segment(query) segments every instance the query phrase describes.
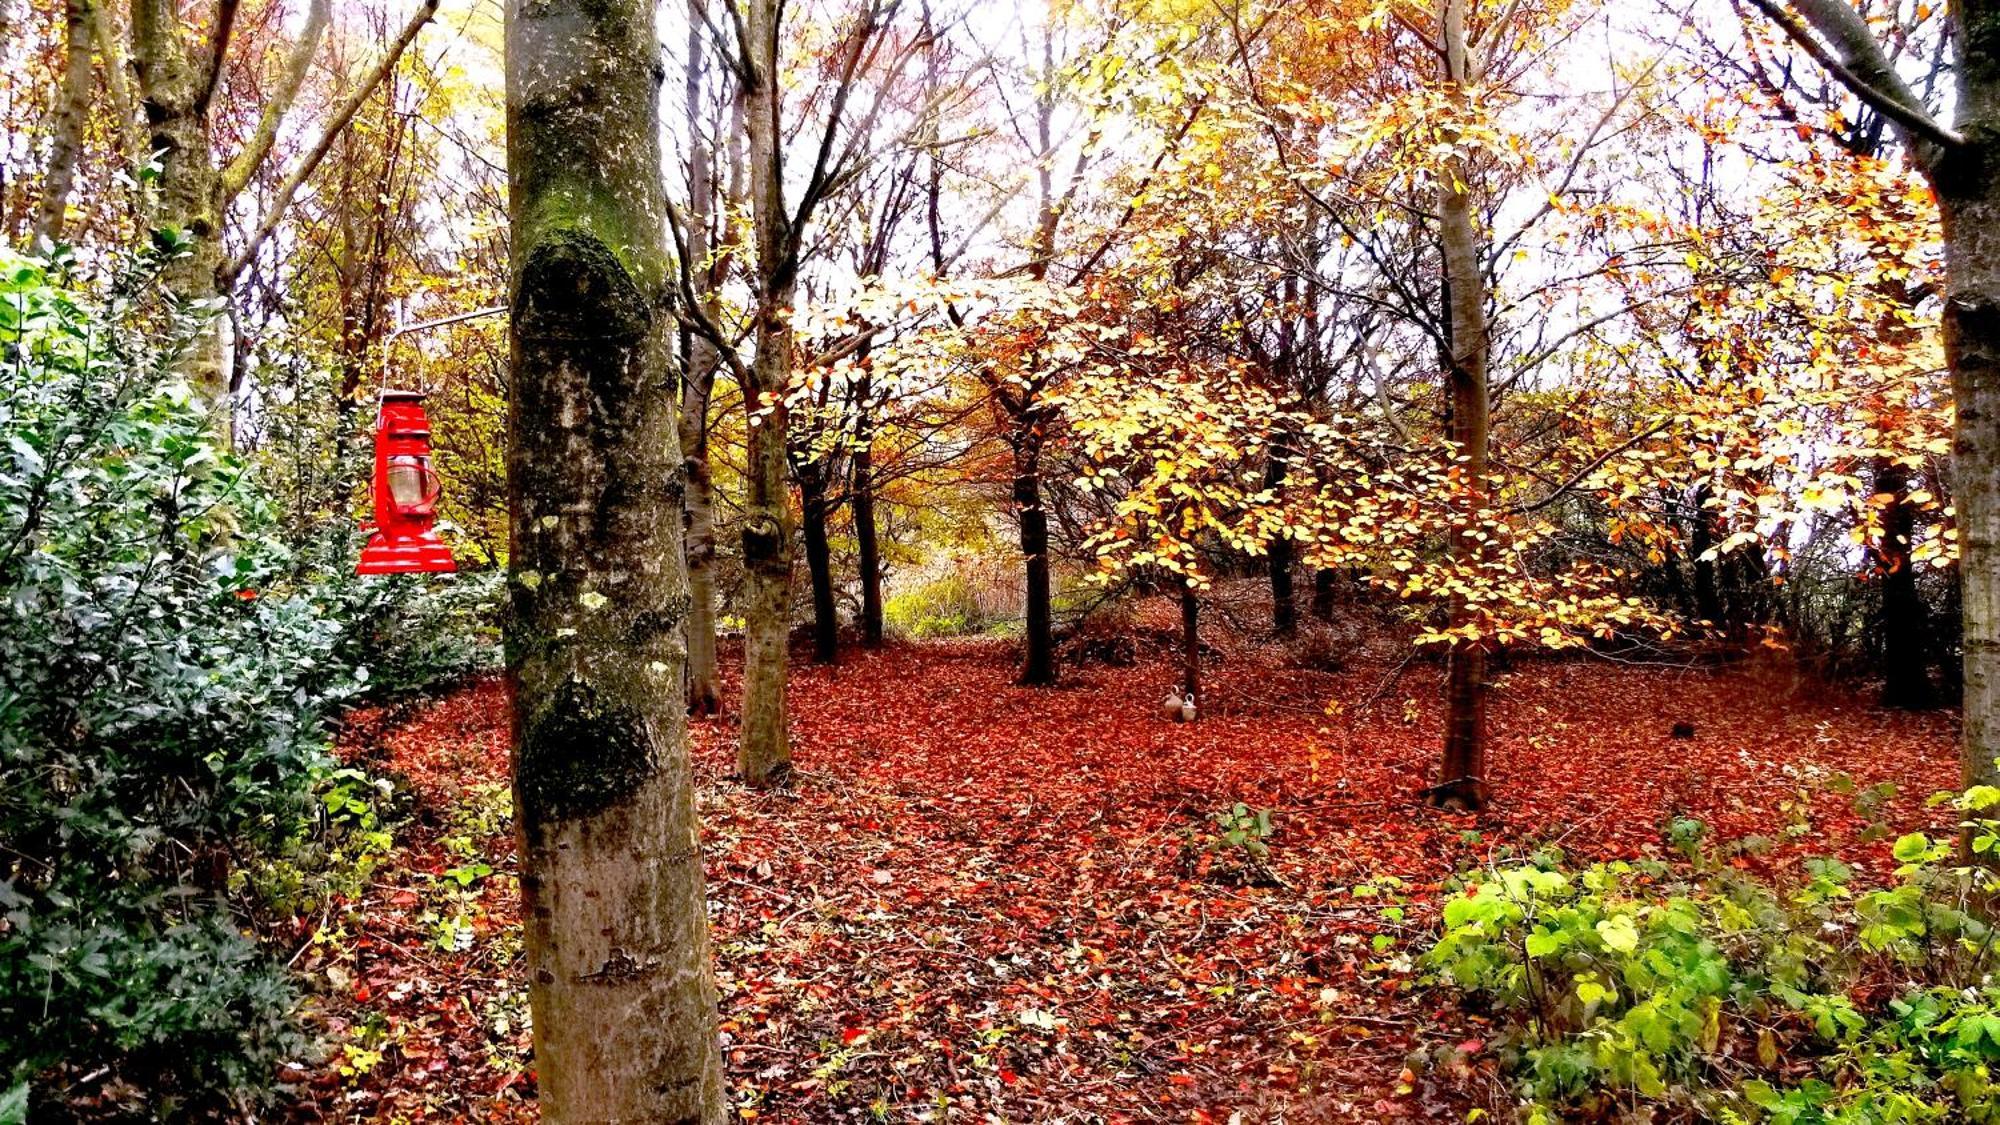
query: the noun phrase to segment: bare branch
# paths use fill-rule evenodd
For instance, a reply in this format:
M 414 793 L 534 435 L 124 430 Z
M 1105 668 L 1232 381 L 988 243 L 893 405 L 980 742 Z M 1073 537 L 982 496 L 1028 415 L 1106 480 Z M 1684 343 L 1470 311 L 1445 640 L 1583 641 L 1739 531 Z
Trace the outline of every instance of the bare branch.
M 388 76 L 416 36 L 435 14 L 440 0 L 422 0 L 421 4 L 378 62 L 358 82 L 328 121 L 320 137 L 280 185 L 260 223 L 237 256 L 224 267 L 220 280 L 226 291 L 282 221 L 298 190 L 317 168 L 341 133 L 366 101 Z
M 242 150 L 221 172 L 220 188 L 223 210 L 247 186 L 270 153 L 284 119 L 292 107 L 309 71 L 311 62 L 331 17 L 331 0 L 313 0 L 306 23 L 287 60 L 275 87 L 266 99 L 255 131 Z
M 1934 167 L 1942 153 L 1965 145 L 1964 138 L 1929 115 L 1896 71 L 1861 18 L 1844 0 L 1791 0 L 1798 14 L 1786 10 L 1774 0 L 1749 0 L 1803 50 L 1859 98 L 1896 124 L 1909 141 L 1917 159 L 1926 167 Z M 1812 33 L 1816 29 L 1834 44 L 1831 49 Z
M 206 72 L 202 77 L 198 94 L 193 104 L 194 113 L 201 114 L 207 109 L 219 84 L 238 13 L 238 0 L 219 0 L 211 41 L 205 62 Z

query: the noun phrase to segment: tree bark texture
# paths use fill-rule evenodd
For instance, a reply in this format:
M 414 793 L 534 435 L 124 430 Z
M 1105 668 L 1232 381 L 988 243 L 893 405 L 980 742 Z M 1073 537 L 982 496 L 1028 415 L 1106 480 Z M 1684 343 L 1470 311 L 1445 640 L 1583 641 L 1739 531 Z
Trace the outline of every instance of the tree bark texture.
M 683 629 L 689 602 L 682 552 L 681 476 L 670 362 L 657 89 L 660 61 L 651 5 L 637 0 L 510 0 L 506 13 L 508 151 L 514 259 L 509 467 L 512 539 L 508 660 L 513 696 L 513 758 L 527 957 L 542 1115 L 547 1121 L 717 1124 L 725 1119 L 708 930 L 685 728 Z
M 1458 454 L 1460 525 L 1473 528 L 1483 505 L 1488 464 L 1489 408 L 1487 369 L 1489 347 L 1482 242 L 1463 163 L 1447 168 L 1440 206 L 1439 229 L 1449 306 L 1451 360 L 1447 374 L 1450 412 L 1449 434 Z M 1455 641 L 1448 664 L 1443 760 L 1439 784 L 1432 790 L 1433 802 L 1443 807 L 1477 809 L 1485 802 L 1486 694 L 1485 654 L 1479 642 Z M 1459 97 L 1470 77 L 1466 40 L 1466 0 L 1447 0 L 1444 16 L 1445 80 Z M 1485 551 L 1480 541 L 1454 533 L 1450 549 L 1454 562 L 1469 571 L 1481 567 Z
M 211 300 L 219 294 L 218 273 L 223 263 L 219 173 L 213 160 L 208 109 L 210 57 L 184 33 L 175 0 L 133 0 L 131 16 L 132 62 L 138 76 L 141 108 L 148 129 L 148 148 L 156 156 L 160 169 L 146 222 L 151 228 L 175 228 L 190 238 L 189 252 L 168 263 L 161 278 L 168 291 L 185 302 Z M 213 400 L 226 393 L 221 317 L 212 331 L 202 333 L 182 365 L 193 387 Z
M 1990 0 L 1960 0 L 1951 7 L 1959 22 L 1956 113 L 1963 144 L 1936 159 L 1932 178 L 1939 200 L 1945 245 L 1946 287 L 1942 324 L 1955 404 L 1954 458 L 1951 491 L 1956 511 L 1961 582 L 1964 677 L 1962 701 L 1961 764 L 1966 784 L 2000 784 L 2000 609 L 2000 4 Z
M 92 90 L 95 19 L 91 0 L 68 0 L 66 7 L 64 68 L 51 116 L 50 148 L 39 202 L 36 234 L 55 242 L 62 239 L 68 202 L 74 186 L 77 163 L 82 149 Z
M 749 71 L 740 77 L 749 150 L 751 204 L 756 252 L 754 354 L 744 389 L 747 410 L 760 413 L 748 428 L 742 545 L 745 574 L 745 669 L 738 760 L 744 783 L 759 787 L 783 784 L 791 768 L 787 699 L 793 528 L 787 483 L 787 412 L 784 399 L 791 371 L 793 334 L 789 319 L 796 282 L 796 257 L 791 244 L 791 219 L 784 202 L 783 131 L 779 128 L 778 37 L 782 5 L 776 0 L 750 0 L 744 7 L 744 55 Z

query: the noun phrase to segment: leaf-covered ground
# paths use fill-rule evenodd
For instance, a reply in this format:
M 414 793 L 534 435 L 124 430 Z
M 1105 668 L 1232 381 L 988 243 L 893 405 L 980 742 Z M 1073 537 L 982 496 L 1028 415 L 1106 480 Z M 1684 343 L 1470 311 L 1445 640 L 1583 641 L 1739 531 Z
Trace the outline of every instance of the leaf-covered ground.
M 1554 843 L 1582 857 L 1656 850 L 1665 817 L 1699 816 L 1721 836 L 1770 836 L 1772 868 L 1830 850 L 1879 875 L 1889 869 L 1885 844 L 1860 838 L 1864 820 L 1828 784 L 1835 774 L 1900 783 L 1885 812 L 1896 827 L 1925 821 L 1921 799 L 1956 776 L 1951 720 L 1886 712 L 1775 676 L 1583 662 L 1527 662 L 1501 675 L 1493 704 L 1495 808 L 1479 817 L 1436 814 L 1416 802 L 1437 741 L 1436 665 L 1310 673 L 1254 651 L 1215 663 L 1200 723 L 1165 724 L 1153 712 L 1174 675 L 1163 655 L 1127 668 L 1079 667 L 1057 691 L 1012 687 L 1005 645 L 939 642 L 851 656 L 838 668 L 800 668 L 793 687 L 798 774 L 790 791 L 756 794 L 732 782 L 730 719 L 693 724 L 731 1095 L 744 1119 L 1023 1121 L 1463 1120 L 1466 1094 L 1488 1081 L 1479 1025 L 1418 988 L 1409 956 L 1430 925 L 1441 880 L 1504 851 Z M 488 681 L 402 715 L 361 716 L 346 752 L 409 787 L 416 809 L 347 925 L 306 946 L 298 965 L 318 985 L 318 1019 L 342 1046 L 306 1080 L 308 1119 L 505 1120 L 533 1117 L 505 794 L 504 690 Z M 1226 840 L 1269 813 L 1268 854 Z M 1696 726 L 1690 741 L 1668 736 L 1681 720 Z

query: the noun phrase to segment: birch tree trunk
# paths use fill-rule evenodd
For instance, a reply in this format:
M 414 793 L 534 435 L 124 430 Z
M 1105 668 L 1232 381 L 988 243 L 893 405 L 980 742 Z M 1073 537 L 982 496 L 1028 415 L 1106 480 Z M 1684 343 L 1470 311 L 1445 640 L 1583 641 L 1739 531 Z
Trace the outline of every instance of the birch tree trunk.
M 1484 254 L 1463 160 L 1447 161 L 1445 187 L 1441 190 L 1439 226 L 1448 302 L 1451 360 L 1447 374 L 1450 407 L 1449 436 L 1457 450 L 1459 524 L 1475 526 L 1484 498 L 1488 462 L 1489 410 L 1487 371 L 1489 344 L 1483 264 Z M 1448 664 L 1443 760 L 1439 784 L 1431 790 L 1431 800 L 1441 807 L 1476 809 L 1485 803 L 1486 659 L 1479 642 L 1455 641 Z M 1447 0 L 1444 13 L 1445 79 L 1455 96 L 1462 97 L 1470 74 L 1466 35 L 1466 0 Z M 1454 533 L 1450 551 L 1457 565 L 1470 569 L 1480 565 L 1484 553 L 1480 541 Z
M 660 62 L 651 4 L 638 0 L 509 0 L 506 15 L 508 153 L 514 262 L 509 469 L 512 537 L 508 663 L 513 692 L 513 759 L 528 967 L 542 1114 L 547 1121 L 717 1124 L 725 1120 L 708 931 L 686 738 L 682 669 L 688 593 L 682 553 L 678 433 L 668 371 L 670 341 L 657 90 Z

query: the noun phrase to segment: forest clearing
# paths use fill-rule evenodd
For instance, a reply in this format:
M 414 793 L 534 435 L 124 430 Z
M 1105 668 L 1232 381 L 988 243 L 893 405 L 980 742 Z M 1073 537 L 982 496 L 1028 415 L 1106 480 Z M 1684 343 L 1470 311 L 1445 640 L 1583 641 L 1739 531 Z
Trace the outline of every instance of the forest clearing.
M 950 1123 L 2000 1125 L 2000 0 L 0 0 L 0 1122 Z

